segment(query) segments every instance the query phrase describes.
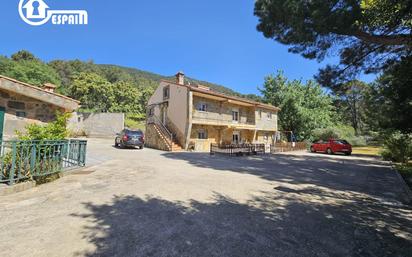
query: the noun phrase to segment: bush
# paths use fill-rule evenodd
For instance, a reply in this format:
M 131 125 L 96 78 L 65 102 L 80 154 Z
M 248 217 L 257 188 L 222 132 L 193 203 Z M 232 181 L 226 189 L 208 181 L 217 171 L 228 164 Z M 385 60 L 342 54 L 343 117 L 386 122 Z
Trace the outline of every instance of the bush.
M 41 181 L 46 182 L 58 176 L 53 174 L 46 174 L 51 170 L 57 173 L 60 172 L 61 160 L 52 158 L 52 153 L 59 151 L 58 146 L 43 144 L 44 141 L 53 140 L 64 140 L 68 135 L 68 131 L 66 128 L 67 121 L 71 114 L 65 114 L 57 113 L 55 121 L 45 125 L 31 124 L 27 126 L 25 133 L 17 131 L 16 132 L 19 141 L 15 141 L 7 145 L 9 148 L 13 146 L 16 150 L 13 158 L 13 153 L 10 149 L 0 157 L 1 162 L 3 167 L 0 175 L 6 178 L 10 177 L 14 165 L 14 178 L 17 179 L 18 174 L 26 179 L 33 179 L 37 181 Z M 40 145 L 36 149 L 36 159 L 33 167 L 31 156 L 33 143 L 30 141 L 40 141 L 35 143 Z M 32 174 L 33 170 L 36 170 L 36 174 Z
M 412 134 L 403 134 L 400 132 L 394 132 L 387 137 L 385 141 L 383 150 L 381 154 L 384 159 L 396 162 L 406 163 L 412 159 Z
M 70 117 L 71 113 L 64 113 L 56 112 L 56 120 L 45 125 L 33 124 L 26 126 L 26 132 L 22 133 L 23 132 L 16 131 L 19 140 L 28 140 L 32 141 L 34 140 L 38 141 L 49 140 L 64 140 L 69 135 L 69 131 L 67 128 L 67 122 Z
M 366 141 L 365 137 L 355 135 L 355 131 L 352 127 L 348 126 L 339 126 L 330 128 L 315 129 L 312 133 L 313 140 L 314 139 L 320 139 L 324 140 L 335 139 L 344 139 L 346 140 L 354 146 L 364 146 L 366 145 Z

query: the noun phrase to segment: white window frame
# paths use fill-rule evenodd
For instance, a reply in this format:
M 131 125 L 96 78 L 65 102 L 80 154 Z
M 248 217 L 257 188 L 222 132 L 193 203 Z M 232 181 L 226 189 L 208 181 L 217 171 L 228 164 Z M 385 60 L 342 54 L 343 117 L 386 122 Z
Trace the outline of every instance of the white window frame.
M 170 86 L 167 86 L 163 88 L 163 99 L 165 100 L 170 98 Z M 167 93 L 167 94 L 164 93 L 168 92 Z
M 232 122 L 235 123 L 239 123 L 240 118 L 240 114 L 239 109 L 235 108 L 233 108 L 232 111 Z M 235 113 L 237 113 L 237 115 L 235 116 Z M 235 117 L 238 118 L 236 120 Z
M 197 111 L 203 112 L 207 112 L 208 108 L 208 107 L 207 103 L 201 102 L 199 103 L 198 103 L 197 107 Z
M 198 129 L 198 139 L 203 140 L 207 140 L 208 138 L 207 130 L 205 129 Z M 201 136 L 202 135 L 204 136 Z
M 233 131 L 232 138 L 232 143 L 235 144 L 240 144 L 241 142 L 241 138 L 240 131 Z M 235 142 L 234 137 L 237 136 L 237 142 Z

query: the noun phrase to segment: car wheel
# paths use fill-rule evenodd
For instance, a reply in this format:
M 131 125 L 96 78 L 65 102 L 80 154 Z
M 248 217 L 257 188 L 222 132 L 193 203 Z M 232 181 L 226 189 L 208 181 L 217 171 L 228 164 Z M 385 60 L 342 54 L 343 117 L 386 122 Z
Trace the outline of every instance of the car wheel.
M 347 156 L 349 156 L 353 153 L 349 152 L 346 152 L 345 155 Z
M 333 152 L 329 147 L 327 150 L 327 154 L 328 154 L 332 155 L 333 153 Z
M 310 152 L 313 153 L 315 153 L 315 150 L 313 146 L 310 147 Z
M 144 150 L 144 146 L 140 146 L 141 151 L 143 148 Z
M 118 140 L 115 140 L 115 144 L 114 145 L 116 148 L 120 146 L 119 145 L 117 141 Z

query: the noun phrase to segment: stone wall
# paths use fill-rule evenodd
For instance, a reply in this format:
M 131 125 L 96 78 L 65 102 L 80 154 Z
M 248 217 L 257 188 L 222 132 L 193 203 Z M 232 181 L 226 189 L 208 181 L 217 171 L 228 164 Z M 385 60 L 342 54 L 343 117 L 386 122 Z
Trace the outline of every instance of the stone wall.
M 255 124 L 255 116 L 254 107 L 246 107 L 218 101 L 204 98 L 197 96 L 193 96 L 193 107 L 194 118 L 198 119 L 213 120 L 222 121 L 226 123 L 233 123 L 232 114 L 232 110 L 236 108 L 239 112 L 239 123 L 248 124 Z M 197 108 L 202 103 L 207 104 L 207 112 L 198 111 Z
M 6 112 L 5 114 L 5 118 L 3 134 L 3 139 L 9 139 L 15 137 L 15 131 L 24 131 L 25 127 L 29 124 L 37 123 L 40 124 L 46 123 L 55 120 L 55 114 L 57 110 L 63 112 L 64 110 L 51 104 L 48 104 L 35 99 L 2 90 L 0 90 L 0 106 L 5 108 Z
M 277 112 L 264 109 L 260 108 L 258 108 L 257 107 L 255 117 L 256 115 L 256 128 L 260 130 L 275 131 L 277 130 L 278 116 Z M 271 113 L 272 115 L 271 119 L 268 118 L 268 113 Z
M 165 151 L 169 151 L 170 149 L 168 145 L 167 145 L 165 141 L 159 134 L 156 129 L 154 124 L 147 124 L 145 134 L 145 146 Z
M 118 133 L 124 129 L 124 113 L 79 113 L 74 113 L 69 121 L 68 127 L 71 132 L 75 135 L 91 137 L 103 138 L 107 137 L 108 138 L 116 136 L 116 133 Z

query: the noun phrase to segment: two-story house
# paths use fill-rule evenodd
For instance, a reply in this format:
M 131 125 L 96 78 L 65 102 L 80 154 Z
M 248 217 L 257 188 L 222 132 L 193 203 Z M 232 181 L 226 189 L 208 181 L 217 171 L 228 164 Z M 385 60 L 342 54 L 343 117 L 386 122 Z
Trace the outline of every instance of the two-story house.
M 180 72 L 176 76 L 176 82 L 162 81 L 157 89 L 149 100 L 147 111 L 146 142 L 149 147 L 170 151 L 181 150 L 209 151 L 211 143 L 224 144 L 259 143 L 271 144 L 278 128 L 277 119 L 279 108 L 274 106 L 237 97 L 227 95 L 213 91 L 209 88 L 201 85 L 195 85 L 185 84 L 184 73 Z

